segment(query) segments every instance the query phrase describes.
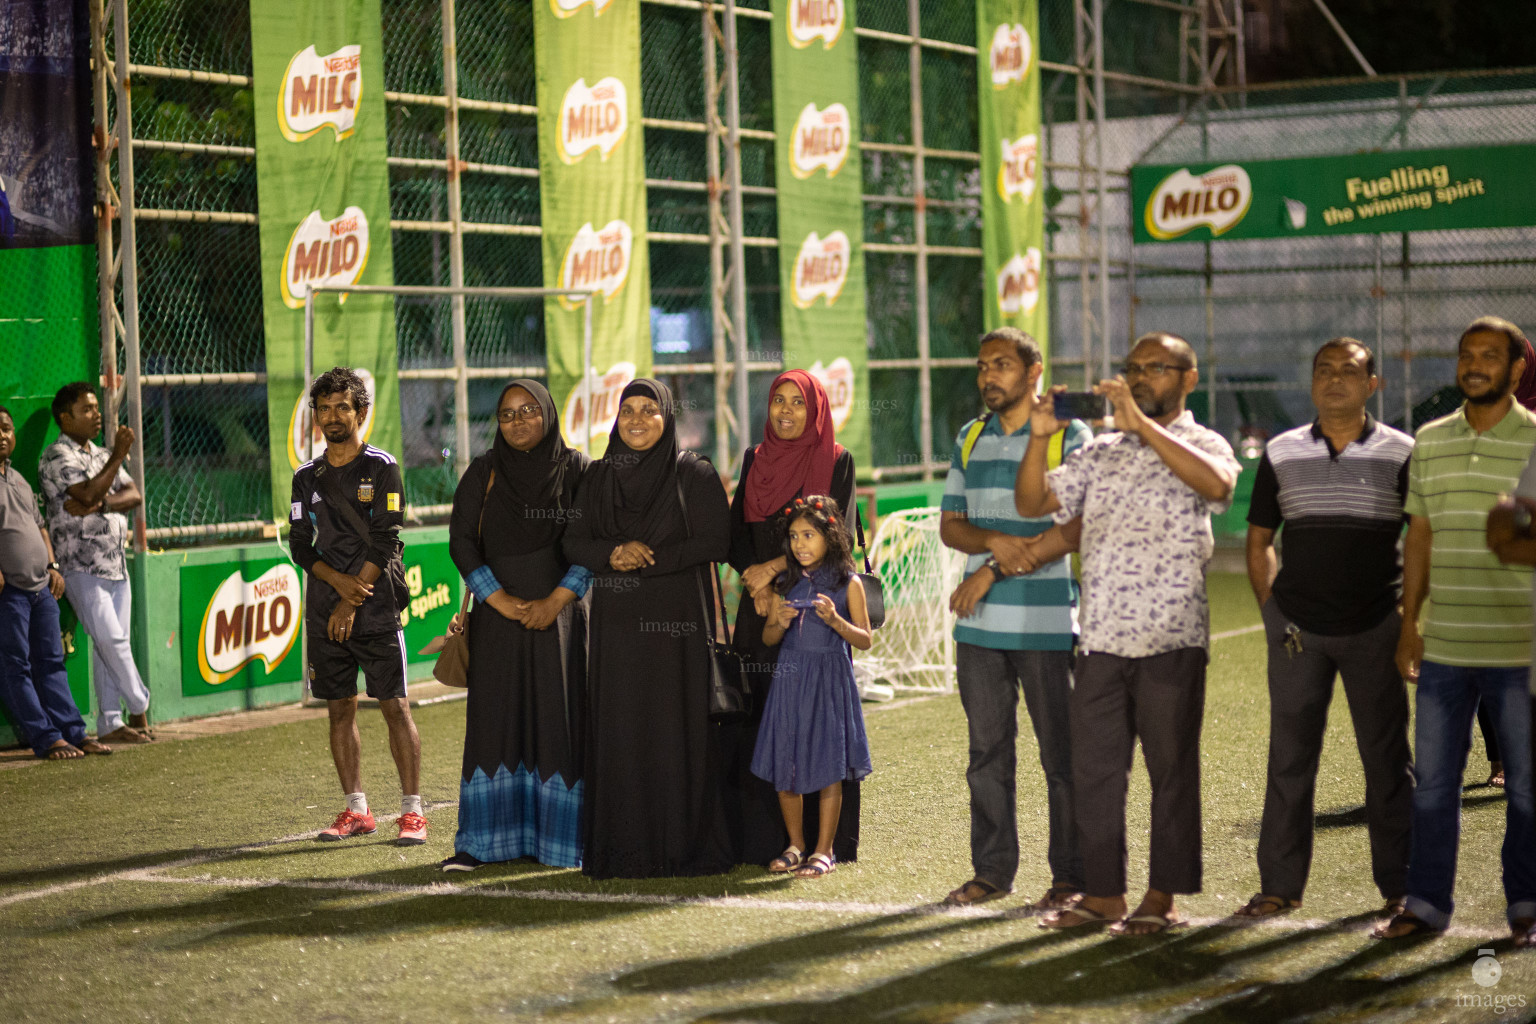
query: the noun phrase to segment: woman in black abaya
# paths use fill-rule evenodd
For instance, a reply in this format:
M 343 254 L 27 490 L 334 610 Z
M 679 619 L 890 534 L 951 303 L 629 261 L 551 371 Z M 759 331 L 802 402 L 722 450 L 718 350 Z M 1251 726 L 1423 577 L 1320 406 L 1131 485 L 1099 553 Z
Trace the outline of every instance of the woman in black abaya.
M 478 600 L 469 614 L 468 706 L 455 855 L 442 863 L 444 871 L 469 871 L 485 862 L 530 857 L 551 866 L 575 867 L 581 864 L 582 770 L 585 702 L 585 623 L 578 600 L 590 584 L 591 574 L 563 557 L 559 545 L 573 510 L 575 492 L 590 460 L 564 443 L 550 393 L 536 381 L 521 379 L 509 383 L 498 402 L 498 430 L 491 450 L 473 461 L 456 489 L 450 528 L 450 555 Z
M 709 599 L 708 565 L 725 558 L 729 542 L 729 511 L 721 482 L 710 464 L 689 452 L 679 456 L 671 391 L 659 382 L 641 377 L 626 386 L 605 454 L 586 474 L 564 543 L 571 560 L 594 573 L 590 619 L 588 732 L 584 777 L 586 825 L 583 871 L 596 878 L 687 876 L 726 872 L 733 862 L 721 798 L 718 728 L 707 717 L 710 658 L 701 588 Z

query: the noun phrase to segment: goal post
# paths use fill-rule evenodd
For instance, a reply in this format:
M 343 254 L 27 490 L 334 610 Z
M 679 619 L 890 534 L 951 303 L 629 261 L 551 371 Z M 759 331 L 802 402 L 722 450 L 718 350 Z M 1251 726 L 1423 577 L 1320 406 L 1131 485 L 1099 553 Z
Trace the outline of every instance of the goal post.
M 883 683 L 901 690 L 948 693 L 955 688 L 953 627 L 955 620 L 948 599 L 963 577 L 966 556 L 944 545 L 939 537 L 940 508 L 926 507 L 896 511 L 883 515 L 868 548 L 872 569 L 881 579 L 886 614 L 884 626 L 875 631 L 871 650 L 855 654 L 854 669 L 862 693 Z

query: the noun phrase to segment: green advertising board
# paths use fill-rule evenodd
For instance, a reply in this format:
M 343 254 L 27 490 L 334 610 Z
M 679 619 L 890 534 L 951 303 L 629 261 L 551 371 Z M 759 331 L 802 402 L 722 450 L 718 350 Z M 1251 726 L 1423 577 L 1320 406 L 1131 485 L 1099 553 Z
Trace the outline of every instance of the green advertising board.
M 379 0 L 294 0 L 251 5 L 260 233 L 272 487 L 275 516 L 285 519 L 292 472 L 307 459 L 310 439 L 317 455 L 326 445 L 309 420 L 304 379 L 304 301 L 307 285 L 393 284 L 382 45 Z M 398 454 L 401 440 L 393 297 L 327 293 L 315 296 L 314 373 L 342 364 L 360 371 L 374 398 L 362 430 L 365 441 Z
M 976 6 L 984 278 L 988 292 L 983 323 L 988 330 L 1004 326 L 1019 327 L 1036 339 L 1049 367 L 1049 324 L 1044 253 L 1044 202 L 1040 174 L 1041 105 L 1038 20 L 1038 0 L 979 0 Z
M 783 366 L 807 369 L 826 389 L 839 443 L 850 450 L 860 466 L 871 461 L 867 355 L 868 348 L 859 123 L 859 85 L 854 0 L 773 0 L 772 58 Z
M 601 455 L 618 408 L 619 393 L 631 379 L 651 373 L 650 288 L 640 70 L 640 0 L 535 0 L 534 14 L 544 285 L 549 288 L 588 289 L 598 293 L 590 299 L 550 298 L 545 305 L 549 390 L 561 410 L 561 426 L 571 444 L 583 445 L 589 437 L 593 456 Z M 592 302 L 592 372 L 589 409 L 583 382 L 585 306 Z
M 1139 243 L 1469 229 L 1536 225 L 1536 191 L 1529 182 L 1536 163 L 1536 144 L 1470 148 L 1384 151 L 1341 156 L 1277 160 L 1136 166 L 1131 173 L 1135 239 Z
M 208 564 L 185 564 L 180 567 L 181 694 L 185 697 L 301 680 L 302 574 L 274 545 L 271 556 Z M 408 661 L 421 661 L 416 652 L 445 631 L 458 606 L 461 584 L 446 541 L 408 543 L 402 554 L 410 601 L 401 616 Z

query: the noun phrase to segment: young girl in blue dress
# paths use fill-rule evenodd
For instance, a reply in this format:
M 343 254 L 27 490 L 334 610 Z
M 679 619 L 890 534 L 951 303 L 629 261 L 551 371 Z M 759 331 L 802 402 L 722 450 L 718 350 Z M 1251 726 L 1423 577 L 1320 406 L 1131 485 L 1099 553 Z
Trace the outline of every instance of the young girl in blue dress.
M 818 879 L 836 868 L 833 844 L 841 807 L 843 782 L 861 779 L 873 770 L 849 647 L 868 650 L 872 636 L 862 584 L 855 572 L 842 511 L 828 495 L 798 498 L 781 513 L 786 523 L 783 548 L 788 567 L 776 583 L 762 639 L 769 646 L 782 643 L 752 762 L 752 772 L 775 786 L 789 836 L 789 847 L 770 864 L 768 871 Z M 807 858 L 802 801 L 810 793 L 819 793 L 819 826 L 815 850 Z

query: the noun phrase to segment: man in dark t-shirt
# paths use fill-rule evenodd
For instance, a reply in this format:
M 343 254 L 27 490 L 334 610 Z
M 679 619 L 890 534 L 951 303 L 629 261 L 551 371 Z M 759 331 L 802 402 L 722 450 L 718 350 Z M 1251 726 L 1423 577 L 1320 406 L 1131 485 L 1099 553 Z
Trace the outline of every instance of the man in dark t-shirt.
M 360 739 L 356 724 L 358 669 L 363 670 L 368 695 L 377 699 L 386 722 L 403 792 L 398 844 L 415 845 L 426 842 L 426 826 L 419 793 L 420 741 L 406 698 L 406 658 L 395 593 L 402 586 L 400 530 L 403 524 L 403 483 L 399 466 L 391 455 L 362 441 L 359 433 L 371 402 L 363 379 L 349 368 L 337 367 L 317 377 L 308 394 L 315 421 L 323 432 L 328 447 L 294 473 L 290 514 L 290 547 L 294 561 L 306 572 L 305 619 L 308 642 L 308 676 L 311 692 L 329 705 L 331 752 L 348 805 L 317 839 L 330 842 L 377 830 L 361 782 Z
M 1266 795 L 1258 850 L 1261 890 L 1237 914 L 1260 918 L 1300 907 L 1312 856 L 1315 782 L 1335 676 L 1341 676 L 1364 766 L 1367 820 L 1374 880 L 1392 913 L 1405 892 L 1412 792 L 1406 688 L 1394 661 L 1400 626 L 1401 561 L 1398 549 L 1413 438 L 1368 416 L 1365 403 L 1379 386 L 1371 351 L 1360 341 L 1339 337 L 1324 344 L 1314 357 L 1311 391 L 1318 419 L 1272 438 L 1257 472 L 1248 518 L 1247 557 L 1250 582 L 1260 605 L 1267 638 L 1271 720 Z M 1284 563 L 1277 575 L 1274 538 L 1283 525 Z

